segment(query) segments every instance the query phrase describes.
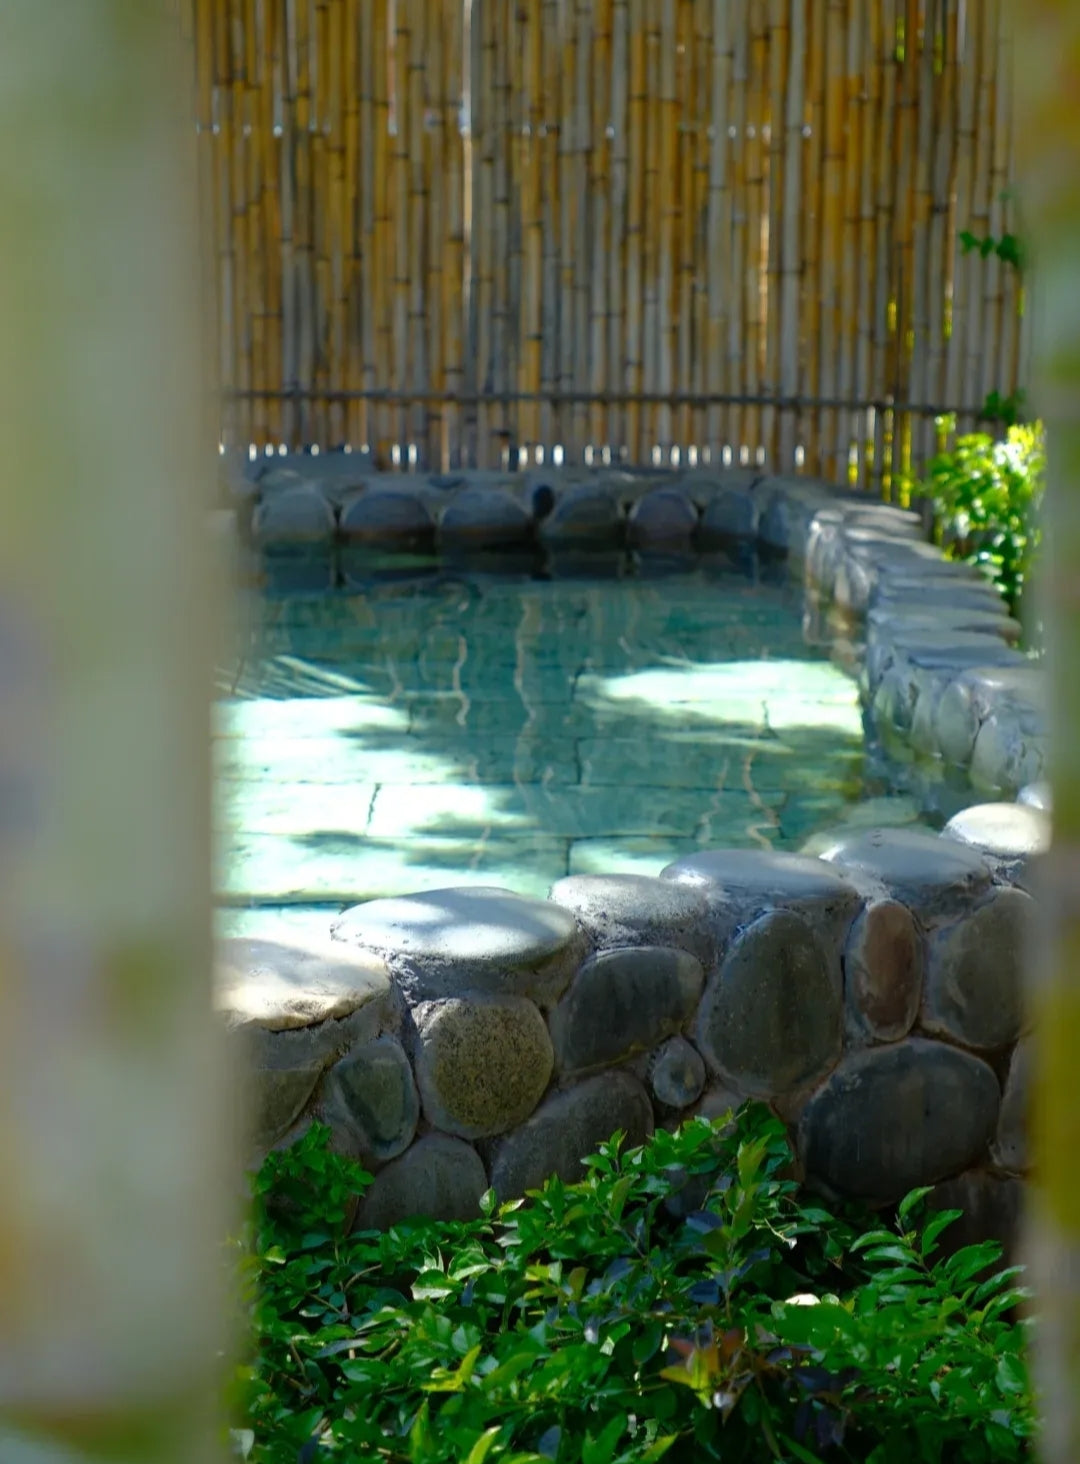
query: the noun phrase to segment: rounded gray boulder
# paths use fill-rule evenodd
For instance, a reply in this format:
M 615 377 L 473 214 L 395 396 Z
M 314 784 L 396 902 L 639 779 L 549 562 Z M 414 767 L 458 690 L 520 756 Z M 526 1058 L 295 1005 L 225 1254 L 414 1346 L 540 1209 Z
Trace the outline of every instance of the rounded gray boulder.
M 429 546 L 434 541 L 435 525 L 427 506 L 419 495 L 408 491 L 385 488 L 365 491 L 343 506 L 339 523 L 339 536 L 348 543 L 359 546 L 366 545 L 416 549 Z
M 394 1158 L 408 1147 L 415 1134 L 420 1112 L 419 1099 L 410 1064 L 401 1044 L 394 1037 L 384 1036 L 352 1050 L 329 1070 L 323 1084 L 323 1107 L 325 1115 L 335 1133 L 361 1156 L 383 1162 Z
M 682 1110 L 697 1102 L 704 1089 L 706 1074 L 704 1061 L 691 1043 L 681 1036 L 674 1036 L 659 1046 L 651 1058 L 648 1071 L 648 1080 L 656 1101 L 669 1109 Z
M 354 1231 L 385 1230 L 406 1219 L 423 1218 L 447 1221 L 467 1221 L 478 1217 L 480 1201 L 488 1186 L 484 1167 L 475 1150 L 463 1141 L 433 1132 L 424 1136 L 379 1172 L 360 1203 L 353 1227 Z
M 450 501 L 440 521 L 440 539 L 446 545 L 480 549 L 504 547 L 526 543 L 532 538 L 534 526 L 532 517 L 527 508 L 507 491 L 498 488 L 472 487 L 459 491 Z
M 932 1184 L 977 1162 L 984 1156 L 996 1127 L 1001 1095 L 993 1070 L 979 1058 L 945 1044 L 921 1038 L 909 1038 L 900 1043 L 849 1053 L 805 1107 L 799 1126 L 800 1147 L 808 1174 L 821 1179 L 841 1194 L 883 1202 L 898 1200 L 915 1187 Z
M 637 547 L 646 548 L 688 543 L 698 527 L 698 513 L 693 503 L 687 495 L 675 488 L 662 488 L 648 492 L 639 499 L 631 511 L 628 528 L 630 542 Z
M 794 1091 L 828 1072 L 841 1056 L 843 1029 L 841 996 L 832 961 L 811 927 L 802 917 L 786 909 L 768 912 L 739 933 L 719 971 L 708 982 L 695 1025 L 695 1042 L 710 1068 L 740 1091 L 755 1097 L 770 1098 Z
M 996 888 L 988 900 L 954 924 L 936 932 L 930 939 L 922 1018 L 924 1029 L 976 1049 L 995 1050 L 1013 1043 L 1019 1035 L 1022 1019 L 1022 970 L 1024 945 L 1034 901 L 1019 889 Z
M 625 1148 L 640 1146 L 653 1131 L 653 1114 L 648 1095 L 639 1081 L 626 1072 L 612 1072 L 593 1077 L 548 1098 L 526 1122 L 498 1144 L 491 1166 L 491 1183 L 501 1200 L 516 1198 L 554 1176 L 571 1183 L 581 1178 L 584 1158 L 593 1153 L 617 1131 L 625 1133 Z
M 678 860 L 661 870 L 660 879 L 700 892 L 707 902 L 714 934 L 722 940 L 762 911 L 780 908 L 796 912 L 812 925 L 828 946 L 842 939 L 862 902 L 858 890 L 833 866 L 811 856 L 762 850 L 728 849 L 701 851 Z
M 686 951 L 662 947 L 626 947 L 607 950 L 589 959 L 577 973 L 567 991 L 550 1015 L 550 1028 L 558 1066 L 562 1072 L 579 1072 L 617 1063 L 678 1031 L 693 1013 L 703 988 L 704 974 L 701 963 Z

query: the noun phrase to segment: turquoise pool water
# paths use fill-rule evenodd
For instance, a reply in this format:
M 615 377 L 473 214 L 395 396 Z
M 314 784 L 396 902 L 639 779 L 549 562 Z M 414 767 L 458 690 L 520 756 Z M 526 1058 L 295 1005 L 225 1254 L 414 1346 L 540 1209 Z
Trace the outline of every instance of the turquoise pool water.
M 859 816 L 869 790 L 856 684 L 803 637 L 800 590 L 754 565 L 697 566 L 655 576 L 637 574 L 541 579 L 525 573 L 404 575 L 326 591 L 258 596 L 252 604 L 252 646 L 218 709 L 216 745 L 223 929 L 243 934 L 311 921 L 325 931 L 329 911 L 363 899 L 449 883 L 499 884 L 539 896 L 567 872 L 655 872 L 684 852 L 711 845 L 799 849 L 817 831 Z

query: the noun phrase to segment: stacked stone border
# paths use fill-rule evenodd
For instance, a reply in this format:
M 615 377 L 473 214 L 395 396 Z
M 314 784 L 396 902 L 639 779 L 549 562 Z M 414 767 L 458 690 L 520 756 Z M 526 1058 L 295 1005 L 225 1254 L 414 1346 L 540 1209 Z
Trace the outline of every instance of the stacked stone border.
M 657 876 L 575 876 L 557 882 L 546 901 L 465 886 L 354 906 L 314 945 L 235 940 L 223 944 L 217 1002 L 250 1083 L 256 1152 L 292 1141 L 315 1117 L 329 1124 L 336 1144 L 376 1172 L 355 1223 L 380 1228 L 413 1213 L 454 1219 L 472 1215 L 488 1186 L 509 1199 L 556 1175 L 575 1178 L 582 1158 L 618 1129 L 633 1143 L 693 1113 L 719 1114 L 748 1096 L 766 1101 L 790 1125 L 807 1178 L 830 1192 L 887 1203 L 919 1184 L 938 1184 L 940 1201 L 995 1220 L 1016 1215 L 1027 1158 L 1025 1123 L 1028 1055 L 1021 987 L 1022 950 L 1033 913 L 1032 861 L 1048 843 L 1041 672 L 1018 648 L 1019 629 L 990 585 L 928 544 L 918 516 L 815 481 L 738 471 L 464 474 L 443 478 L 372 475 L 344 454 L 271 465 L 248 490 L 250 539 L 261 550 L 349 555 L 436 547 L 444 556 L 539 549 L 551 555 L 609 547 L 649 554 L 728 553 L 741 546 L 784 555 L 805 584 L 807 633 L 824 636 L 859 680 L 870 730 L 895 753 L 957 772 L 998 799 L 963 810 L 938 834 L 909 828 L 843 832 L 817 856 L 711 849 L 674 862 Z

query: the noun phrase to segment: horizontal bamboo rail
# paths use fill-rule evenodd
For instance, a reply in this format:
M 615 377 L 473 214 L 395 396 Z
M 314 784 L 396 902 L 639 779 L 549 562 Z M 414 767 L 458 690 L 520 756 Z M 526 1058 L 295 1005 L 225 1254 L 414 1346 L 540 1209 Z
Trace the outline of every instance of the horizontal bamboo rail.
M 197 0 L 192 37 L 205 205 L 212 213 L 223 441 L 242 444 L 367 447 L 383 465 L 420 462 L 436 469 L 538 460 L 559 446 L 563 459 L 735 459 L 849 479 L 889 494 L 934 449 L 933 417 L 946 410 L 973 425 L 990 390 L 1007 397 L 1024 377 L 1027 334 L 1017 271 L 961 250 L 963 231 L 1002 233 L 1013 226 L 1009 39 L 999 0 L 992 0 L 504 0 Z

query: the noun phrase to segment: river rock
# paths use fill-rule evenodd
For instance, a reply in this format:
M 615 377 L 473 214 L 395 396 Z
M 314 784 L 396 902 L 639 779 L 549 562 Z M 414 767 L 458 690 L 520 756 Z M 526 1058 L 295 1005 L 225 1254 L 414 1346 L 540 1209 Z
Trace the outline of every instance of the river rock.
M 913 1188 L 934 1183 L 981 1160 L 996 1128 L 1001 1095 L 993 1070 L 977 1057 L 945 1044 L 921 1038 L 909 1038 L 899 1043 L 850 1052 L 805 1107 L 799 1126 L 800 1147 L 808 1172 L 841 1193 L 882 1202 L 898 1200 Z
M 420 1112 L 419 1099 L 410 1064 L 401 1044 L 393 1036 L 384 1036 L 352 1050 L 329 1070 L 324 1081 L 323 1096 L 324 1113 L 334 1132 L 361 1157 L 383 1162 L 395 1157 L 407 1148 L 415 1134 Z
M 928 1031 L 976 1049 L 996 1050 L 1017 1040 L 1022 1022 L 1022 967 L 1024 947 L 1034 901 L 1020 890 L 998 887 L 988 901 L 953 924 L 936 932 L 930 939 L 921 1025 Z
M 435 528 L 434 521 L 424 501 L 418 494 L 399 489 L 382 488 L 367 490 L 343 505 L 339 525 L 339 536 L 348 543 L 359 546 L 367 545 L 399 549 L 422 549 L 430 547 L 434 540 Z
M 1049 816 L 1042 810 L 1019 803 L 996 802 L 971 806 L 954 815 L 945 826 L 943 835 L 976 849 L 1006 878 L 1018 878 L 1031 860 L 1049 849 L 1051 828 Z
M 621 543 L 625 533 L 626 524 L 617 492 L 599 485 L 589 484 L 567 489 L 540 525 L 540 535 L 546 542 L 564 544 L 576 543 L 607 544 Z
M 640 498 L 631 511 L 628 527 L 630 542 L 637 547 L 648 549 L 652 547 L 687 543 L 693 536 L 698 526 L 698 512 L 687 495 L 673 488 L 651 490 Z
M 484 549 L 524 544 L 531 540 L 534 528 L 533 519 L 527 508 L 507 491 L 495 488 L 473 487 L 459 492 L 451 499 L 442 517 L 439 530 L 441 541 L 448 546 Z
M 694 1012 L 705 978 L 701 963 L 686 951 L 663 947 L 624 947 L 604 951 L 590 958 L 577 973 L 569 988 L 550 1015 L 550 1025 L 557 1063 L 562 1072 L 578 1072 L 617 1063 L 678 1031 Z
M 1029 1137 L 1030 1115 L 1029 1108 L 1034 1055 L 1031 1037 L 1020 1039 L 1012 1054 L 1005 1083 L 998 1127 L 994 1143 L 993 1156 L 996 1163 L 1003 1169 L 1015 1174 L 1025 1174 L 1030 1167 L 1030 1150 Z
M 446 1221 L 467 1221 L 478 1217 L 480 1201 L 488 1186 L 484 1167 L 475 1150 L 467 1143 L 445 1135 L 432 1133 L 424 1136 L 379 1172 L 360 1203 L 353 1229 L 357 1231 L 385 1230 L 406 1219 L 430 1219 Z
M 661 1044 L 651 1056 L 648 1071 L 648 1080 L 656 1101 L 665 1107 L 676 1110 L 683 1110 L 694 1104 L 701 1096 L 705 1085 L 706 1073 L 704 1062 L 697 1050 L 683 1036 L 674 1036 Z
M 578 1180 L 584 1171 L 582 1161 L 620 1130 L 626 1135 L 624 1148 L 639 1147 L 653 1131 L 653 1115 L 648 1095 L 639 1081 L 627 1072 L 613 1072 L 595 1076 L 548 1098 L 523 1125 L 500 1142 L 492 1159 L 491 1182 L 501 1200 L 511 1199 L 542 1186 L 547 1177 L 556 1176 L 569 1183 Z
M 695 1026 L 695 1043 L 711 1069 L 744 1094 L 767 1098 L 789 1093 L 826 1074 L 841 1056 L 843 1028 L 841 998 L 835 964 L 806 920 L 787 909 L 765 913 L 739 934 L 719 970 L 708 982 Z
M 922 994 L 923 961 L 922 940 L 909 909 L 893 899 L 873 899 L 866 906 L 852 926 L 844 954 L 845 990 L 848 1013 L 855 1031 L 876 1041 L 894 1041 L 908 1034 L 918 1013 Z
M 294 487 L 285 488 L 266 495 L 256 506 L 252 520 L 252 535 L 257 544 L 264 548 L 328 544 L 334 535 L 335 519 L 333 509 L 324 497 L 312 487 L 299 483 Z
M 828 946 L 843 938 L 862 901 L 858 892 L 840 871 L 818 859 L 802 855 L 760 850 L 732 849 L 702 851 L 680 859 L 662 869 L 660 879 L 700 892 L 708 904 L 714 933 L 722 940 L 764 910 L 779 908 L 795 911 L 811 924 Z
M 535 1108 L 546 1088 L 555 1062 L 549 1032 L 538 1009 L 524 997 L 477 994 L 418 1005 L 413 1014 L 416 1027 L 416 1074 L 426 1117 L 437 1128 L 467 1139 L 498 1135 L 522 1122 Z

